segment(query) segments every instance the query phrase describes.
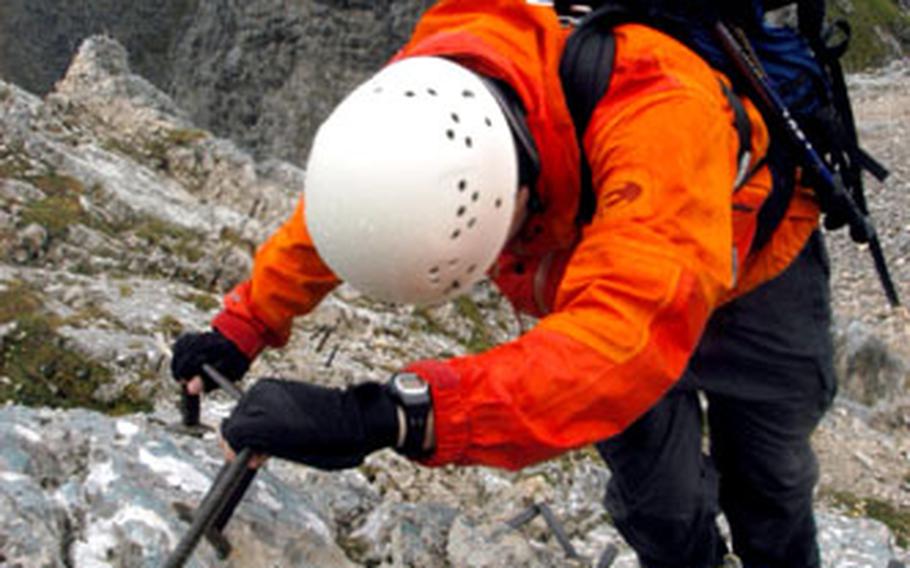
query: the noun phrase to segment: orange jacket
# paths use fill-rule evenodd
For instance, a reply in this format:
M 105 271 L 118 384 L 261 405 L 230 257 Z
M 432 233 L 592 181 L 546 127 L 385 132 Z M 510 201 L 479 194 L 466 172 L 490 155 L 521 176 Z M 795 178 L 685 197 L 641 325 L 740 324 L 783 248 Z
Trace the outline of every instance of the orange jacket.
M 472 463 L 517 468 L 618 433 L 654 404 L 682 374 L 713 309 L 774 276 L 793 259 L 817 223 L 817 209 L 808 194 L 799 193 L 771 242 L 756 255 L 748 256 L 757 210 L 769 191 L 770 173 L 764 168 L 733 195 L 738 143 L 733 114 L 718 82 L 727 80 L 677 41 L 647 27 L 631 24 L 616 28 L 616 58 L 610 90 L 596 109 L 584 140 L 598 199 L 593 221 L 581 229 L 573 222 L 579 195 L 578 151 L 571 121 L 561 91 L 557 68 L 567 33 L 550 8 L 515 0 L 442 0 L 425 14 L 397 58 L 425 55 L 445 56 L 484 74 L 504 80 L 516 90 L 527 110 L 527 122 L 541 153 L 541 176 L 537 188 L 545 210 L 529 218 L 490 272 L 500 289 L 519 307 L 543 317 L 533 329 L 517 339 L 478 355 L 412 363 L 409 367 L 430 382 L 435 409 L 437 449 L 427 464 Z M 252 356 L 266 345 L 285 343 L 293 317 L 311 310 L 338 282 L 317 255 L 305 227 L 303 200 L 293 216 L 257 253 L 252 279 L 226 296 L 226 308 L 213 323 Z M 767 148 L 768 133 L 755 108 L 745 101 L 753 126 L 753 148 L 759 158 Z

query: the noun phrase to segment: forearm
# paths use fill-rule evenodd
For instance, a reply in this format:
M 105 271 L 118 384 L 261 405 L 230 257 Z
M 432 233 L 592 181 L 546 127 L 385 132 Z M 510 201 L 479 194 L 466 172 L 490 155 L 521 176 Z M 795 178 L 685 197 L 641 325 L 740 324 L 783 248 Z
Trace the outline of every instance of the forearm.
M 408 367 L 430 382 L 436 419 L 434 430 L 436 453 L 426 462 L 431 465 L 455 464 L 482 464 L 513 469 L 550 458 L 563 452 L 609 437 L 623 430 L 658 400 L 682 374 L 711 310 L 691 276 L 680 276 L 670 296 L 652 298 L 656 309 L 652 318 L 630 326 L 609 316 L 589 325 L 579 325 L 584 307 L 560 320 L 545 319 L 538 327 L 519 339 L 482 354 L 445 361 L 418 362 Z
M 253 358 L 265 347 L 283 346 L 288 340 L 293 319 L 312 310 L 340 282 L 319 257 L 306 228 L 304 199 L 301 198 L 293 214 L 257 251 L 251 277 L 224 297 L 224 310 L 216 318 L 213 325 L 240 346 L 249 357 Z

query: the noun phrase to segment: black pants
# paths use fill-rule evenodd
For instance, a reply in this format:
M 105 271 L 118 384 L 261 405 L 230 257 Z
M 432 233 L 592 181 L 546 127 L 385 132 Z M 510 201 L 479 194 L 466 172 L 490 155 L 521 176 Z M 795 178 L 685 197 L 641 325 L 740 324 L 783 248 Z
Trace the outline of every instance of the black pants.
M 617 526 L 646 568 L 716 568 L 727 550 L 714 519 L 722 509 L 731 527 L 733 549 L 747 568 L 812 568 L 820 566 L 811 494 L 818 478 L 818 465 L 808 439 L 835 395 L 828 284 L 829 268 L 821 236 L 816 233 L 793 264 L 777 278 L 715 313 L 683 378 L 668 395 L 620 435 L 597 445 L 613 473 L 605 502 Z M 697 391 L 702 391 L 709 402 L 706 414 L 700 405 Z M 703 435 L 707 427 L 710 441 L 710 453 L 703 452 Z

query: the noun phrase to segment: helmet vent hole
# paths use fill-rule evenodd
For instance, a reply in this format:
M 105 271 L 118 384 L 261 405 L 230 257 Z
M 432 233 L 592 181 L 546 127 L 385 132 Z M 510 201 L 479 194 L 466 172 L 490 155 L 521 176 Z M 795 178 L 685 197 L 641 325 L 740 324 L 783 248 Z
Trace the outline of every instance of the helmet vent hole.
M 484 121 L 485 123 L 488 127 L 492 127 L 493 125 L 492 121 L 489 117 L 485 117 Z
M 473 98 L 475 95 L 473 91 L 468 89 L 466 89 L 462 91 L 462 96 L 465 98 Z
M 450 287 L 451 287 L 452 290 L 456 290 L 460 288 L 461 287 L 461 283 L 457 280 L 453 280 Z
M 466 212 L 466 207 L 464 206 L 459 206 L 457 211 L 457 215 L 458 217 L 462 217 Z
M 465 143 L 466 147 L 470 148 L 473 146 L 473 142 L 471 137 L 470 136 L 466 136 L 468 137 L 465 137 Z
M 436 275 L 439 273 L 440 269 L 438 266 L 434 266 L 429 269 L 429 274 L 432 275 Z
M 459 258 L 449 259 L 448 263 L 450 267 L 455 267 L 459 262 Z
M 447 129 L 446 132 L 447 139 L 454 140 L 455 136 L 455 134 L 454 130 L 450 129 Z
M 458 183 L 458 190 L 461 192 L 465 191 L 467 187 L 467 181 L 463 179 L 460 179 Z
M 458 123 L 460 122 L 460 118 L 458 114 L 453 112 L 451 115 L 450 115 L 453 122 Z
M 410 90 L 404 92 L 405 96 L 411 98 L 409 97 L 413 97 L 417 94 L 414 91 Z
M 467 274 L 471 274 L 474 273 L 477 267 L 477 265 L 475 264 L 473 264 L 469 266 L 467 270 Z
M 427 88 L 427 93 L 432 96 L 437 96 L 437 94 L 438 94 L 436 90 L 432 88 Z
M 476 203 L 479 199 L 480 193 L 475 191 L 476 192 L 473 192 L 471 196 L 471 200 Z
M 475 225 L 477 220 L 476 217 L 475 218 L 471 218 L 467 223 L 467 227 L 470 228 L 471 228 Z
M 452 240 L 456 240 L 461 234 L 461 230 L 460 229 L 456 229 L 452 232 L 451 237 Z
M 494 203 L 495 207 L 497 208 L 501 208 L 502 204 L 502 200 L 501 198 L 497 198 Z

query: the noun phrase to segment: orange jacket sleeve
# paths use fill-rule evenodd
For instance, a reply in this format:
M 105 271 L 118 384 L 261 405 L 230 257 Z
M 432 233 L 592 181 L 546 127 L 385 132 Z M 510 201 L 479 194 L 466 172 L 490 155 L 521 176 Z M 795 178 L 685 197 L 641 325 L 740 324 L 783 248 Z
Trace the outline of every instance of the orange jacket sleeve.
M 251 279 L 239 285 L 224 297 L 224 308 L 213 321 L 213 326 L 230 339 L 252 360 L 265 346 L 278 347 L 288 342 L 293 317 L 309 312 L 340 282 L 318 255 L 306 227 L 304 198 L 302 196 L 292 216 L 256 251 Z
M 730 114 L 713 74 L 697 62 L 675 74 L 647 59 L 617 65 L 612 95 L 599 105 L 585 140 L 598 196 L 598 209 L 571 258 L 557 291 L 553 314 L 542 319 L 534 329 L 516 340 L 480 355 L 449 360 L 418 362 L 409 367 L 431 382 L 436 420 L 437 450 L 427 464 L 472 463 L 517 468 L 618 433 L 654 404 L 682 374 L 712 311 L 733 284 L 733 239 L 731 197 L 738 145 Z M 628 38 L 618 34 L 618 53 Z M 665 43 L 656 48 L 681 49 Z

